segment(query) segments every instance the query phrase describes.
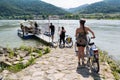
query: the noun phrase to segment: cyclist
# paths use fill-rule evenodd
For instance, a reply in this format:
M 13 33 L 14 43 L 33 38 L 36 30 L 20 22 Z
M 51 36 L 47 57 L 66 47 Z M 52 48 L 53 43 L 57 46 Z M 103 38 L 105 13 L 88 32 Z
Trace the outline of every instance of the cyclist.
M 78 50 L 78 66 L 80 66 L 80 58 L 82 58 L 82 65 L 84 65 L 84 51 L 85 47 L 87 44 L 87 35 L 89 31 L 91 33 L 93 37 L 91 38 L 95 38 L 94 32 L 88 27 L 85 26 L 85 24 L 86 20 L 82 19 L 78 22 L 80 22 L 80 27 L 76 29 L 75 38 L 76 36 Z
M 63 26 L 62 29 L 60 32 L 60 44 L 61 46 L 61 41 L 63 41 L 63 47 L 65 47 L 65 35 L 66 31 Z

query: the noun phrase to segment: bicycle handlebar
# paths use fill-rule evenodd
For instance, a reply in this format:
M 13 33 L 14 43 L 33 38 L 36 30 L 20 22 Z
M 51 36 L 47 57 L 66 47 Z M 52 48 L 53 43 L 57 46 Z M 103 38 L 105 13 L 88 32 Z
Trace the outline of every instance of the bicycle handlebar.
M 95 37 L 91 37 L 91 39 L 95 39 Z

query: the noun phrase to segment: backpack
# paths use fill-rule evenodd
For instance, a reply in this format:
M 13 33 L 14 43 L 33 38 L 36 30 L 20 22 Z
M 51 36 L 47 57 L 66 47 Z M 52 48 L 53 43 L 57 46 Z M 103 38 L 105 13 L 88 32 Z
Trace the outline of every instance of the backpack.
M 77 38 L 77 44 L 80 45 L 87 45 L 87 38 L 85 34 L 83 33 L 79 33 L 79 34 Z

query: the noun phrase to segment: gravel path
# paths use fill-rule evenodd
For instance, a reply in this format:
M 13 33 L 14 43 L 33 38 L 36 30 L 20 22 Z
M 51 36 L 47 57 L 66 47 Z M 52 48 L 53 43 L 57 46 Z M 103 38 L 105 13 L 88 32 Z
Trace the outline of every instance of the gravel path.
M 0 74 L 3 76 L 4 76 L 4 80 L 114 80 L 114 78 L 112 74 L 111 73 L 110 67 L 106 64 L 108 63 L 100 63 L 101 70 L 100 71 L 98 74 L 91 72 L 91 70 L 87 67 L 83 67 L 77 68 L 77 57 L 75 55 L 74 49 L 72 48 L 62 48 L 64 49 L 56 48 L 57 49 L 52 48 L 51 52 L 42 56 L 42 57 L 36 60 L 35 64 L 34 64 L 23 70 L 17 73 L 10 73 L 9 71 L 5 70 Z

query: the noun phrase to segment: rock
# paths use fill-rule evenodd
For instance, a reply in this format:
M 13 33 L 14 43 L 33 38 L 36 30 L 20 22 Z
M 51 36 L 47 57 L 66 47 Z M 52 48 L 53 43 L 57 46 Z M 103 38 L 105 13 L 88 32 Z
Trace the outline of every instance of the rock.
M 63 73 L 56 73 L 55 75 L 54 73 L 55 80 L 59 80 L 63 78 L 65 74 Z
M 7 70 L 3 70 L 2 74 L 3 73 L 4 74 L 8 74 L 11 73 Z
M 22 59 L 26 60 L 30 60 L 31 58 L 31 56 L 27 56 Z
M 16 61 L 12 63 L 14 64 L 12 65 L 20 63 L 20 61 Z
M 6 52 L 7 54 L 8 50 L 7 48 L 3 48 L 5 54 Z
M 45 80 L 56 80 L 53 74 L 48 74 L 46 77 L 48 78 Z
M 43 50 L 43 47 L 42 46 L 38 46 L 37 49 L 42 50 Z
M 5 57 L 4 56 L 0 56 L 0 62 L 5 61 Z
M 0 54 L 0 57 L 4 55 L 2 54 Z
M 13 50 L 15 53 L 18 49 L 17 48 L 13 48 Z
M 8 80 L 10 78 L 12 80 L 17 80 L 18 78 L 18 76 L 14 74 L 12 74 L 8 76 Z
M 46 54 L 44 50 L 43 49 L 42 54 Z
M 43 61 L 42 64 L 47 65 L 49 65 L 49 62 L 47 61 Z
M 44 76 L 45 72 L 41 71 L 39 72 L 34 72 L 32 76 L 32 77 L 43 76 Z
M 20 57 L 24 57 L 28 55 L 28 51 L 23 51 L 19 50 L 18 53 L 19 56 L 20 54 Z
M 7 61 L 4 61 L 4 63 L 10 66 L 13 64 Z
M 6 57 L 7 61 L 11 62 L 11 63 L 17 60 L 16 59 L 15 57 L 12 58 Z
M 28 61 L 29 60 L 24 60 L 22 62 L 24 66 Z
M 8 53 L 8 49 L 6 48 L 0 48 L 0 54 L 7 54 Z
M 17 55 L 16 61 L 17 59 L 18 61 L 21 60 L 20 55 Z
M 48 74 L 53 74 L 59 72 L 57 70 L 53 68 L 54 69 L 51 69 L 45 72 Z
M 44 79 L 44 77 L 42 76 L 36 76 L 38 77 L 33 77 L 29 80 L 47 80 L 49 79 Z
M 2 50 L 0 50 L 0 54 L 3 54 L 5 52 Z
M 30 54 L 36 58 L 40 57 L 39 56 L 39 54 L 34 52 Z
M 31 80 L 32 77 L 30 76 L 25 76 L 21 79 L 24 80 Z
M 71 75 L 68 74 L 64 76 L 63 79 L 64 80 L 74 80 Z M 83 80 L 85 80 L 84 78 Z M 81 80 L 81 79 L 80 78 L 80 80 Z

